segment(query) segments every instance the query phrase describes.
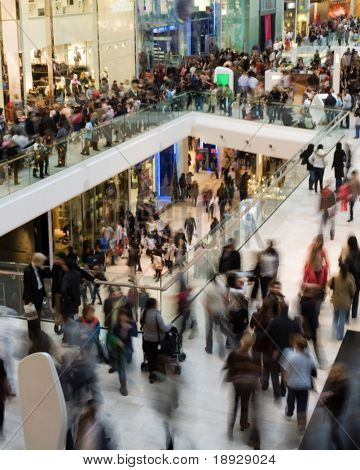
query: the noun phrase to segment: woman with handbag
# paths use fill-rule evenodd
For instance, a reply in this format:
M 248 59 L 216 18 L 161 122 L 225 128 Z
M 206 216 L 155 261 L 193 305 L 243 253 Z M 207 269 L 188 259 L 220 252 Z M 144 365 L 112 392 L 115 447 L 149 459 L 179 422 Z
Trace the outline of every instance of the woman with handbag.
M 319 318 L 321 305 L 325 296 L 325 289 L 327 284 L 329 267 L 327 254 L 324 248 L 324 241 L 322 235 L 318 235 L 315 239 L 310 248 L 307 261 L 305 265 L 302 285 L 302 289 L 308 288 L 312 289 L 315 301 L 316 317 Z
M 146 302 L 140 321 L 143 333 L 143 350 L 146 355 L 148 363 L 149 379 L 150 383 L 154 383 L 156 376 L 156 371 L 159 370 L 159 365 L 158 357 L 161 353 L 161 342 L 164 341 L 166 333 L 170 331 L 173 325 L 164 323 L 161 313 L 157 308 L 157 300 L 153 298 L 149 298 Z

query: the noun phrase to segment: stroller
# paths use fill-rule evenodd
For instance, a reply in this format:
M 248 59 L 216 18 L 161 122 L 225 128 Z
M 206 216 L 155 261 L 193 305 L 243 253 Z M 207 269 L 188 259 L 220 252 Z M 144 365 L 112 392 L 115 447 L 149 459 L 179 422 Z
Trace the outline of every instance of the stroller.
M 180 363 L 186 360 L 186 354 L 182 350 L 182 338 L 179 334 L 177 329 L 174 325 L 170 331 L 166 333 L 165 339 L 161 342 L 161 349 L 160 353 L 167 357 L 169 365 L 174 366 L 174 371 L 176 375 L 181 375 L 181 367 Z M 144 359 L 141 365 L 141 371 L 145 372 L 148 371 L 148 363 L 145 352 L 144 354 Z

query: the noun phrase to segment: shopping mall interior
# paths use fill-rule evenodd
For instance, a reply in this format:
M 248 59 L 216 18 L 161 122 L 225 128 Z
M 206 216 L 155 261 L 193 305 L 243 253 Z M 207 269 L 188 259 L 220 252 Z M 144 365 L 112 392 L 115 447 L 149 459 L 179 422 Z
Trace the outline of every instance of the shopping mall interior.
M 360 0 L 0 0 L 0 450 L 355 450 L 360 448 L 360 324 L 358 318 L 360 282 L 360 250 L 357 239 L 360 223 Z

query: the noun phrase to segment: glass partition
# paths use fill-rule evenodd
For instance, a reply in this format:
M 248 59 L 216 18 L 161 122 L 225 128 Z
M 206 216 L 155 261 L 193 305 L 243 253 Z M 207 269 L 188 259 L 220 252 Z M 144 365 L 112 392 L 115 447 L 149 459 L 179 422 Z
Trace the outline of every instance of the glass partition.
M 166 321 L 173 319 L 177 313 L 177 295 L 183 285 L 190 286 L 192 298 L 196 296 L 202 291 L 218 270 L 218 263 L 223 247 L 228 240 L 232 239 L 236 248 L 240 250 L 244 245 L 304 180 L 307 175 L 306 166 L 301 165 L 300 158 L 301 150 L 291 159 L 286 161 L 273 175 L 262 182 L 250 199 L 243 200 L 230 216 L 224 219 L 221 224 L 201 239 L 184 257 L 178 264 L 171 274 L 165 272 L 158 283 L 153 279 L 150 265 L 146 268 L 143 276 L 135 283 L 118 280 L 116 274 L 106 273 L 106 281 L 98 283 L 100 296 L 104 301 L 109 295 L 109 287 L 120 289 L 127 296 L 129 292 L 139 300 L 139 294 L 147 291 L 157 299 Z M 0 263 L 0 304 L 9 315 L 22 316 L 23 309 L 22 300 L 22 274 L 24 266 L 11 263 Z M 322 143 L 326 152 L 330 151 L 345 134 L 345 129 L 339 127 L 346 114 L 339 113 L 333 122 L 324 127 L 311 141 L 315 146 Z M 43 319 L 52 319 L 51 302 L 46 300 L 43 310 Z M 97 307 L 99 317 L 103 319 L 103 307 Z M 92 285 L 90 291 L 84 297 L 85 302 L 90 301 Z M 136 312 L 141 308 L 140 299 L 138 305 Z M 47 285 L 48 293 L 51 287 Z
M 145 108 L 136 113 L 128 114 L 100 124 L 94 127 L 90 134 L 91 140 L 89 144 L 89 133 L 85 130 L 70 133 L 67 137 L 45 145 L 42 151 L 35 151 L 31 148 L 20 153 L 17 157 L 5 160 L 0 163 L 0 198 L 5 197 L 19 190 L 34 184 L 47 176 L 51 176 L 88 158 L 98 155 L 97 151 L 104 151 L 113 146 L 119 154 L 119 158 L 123 159 L 126 166 L 132 167 L 116 144 L 124 142 L 153 128 L 169 122 L 191 111 L 211 113 L 221 116 L 254 121 L 266 124 L 274 124 L 305 129 L 312 131 L 319 131 L 325 128 L 329 123 L 345 117 L 346 113 L 339 109 L 331 109 L 312 107 L 306 111 L 302 105 L 275 103 L 266 103 L 254 99 L 235 101 L 230 106 L 228 102 L 218 102 L 210 108 L 210 93 L 184 93 Z

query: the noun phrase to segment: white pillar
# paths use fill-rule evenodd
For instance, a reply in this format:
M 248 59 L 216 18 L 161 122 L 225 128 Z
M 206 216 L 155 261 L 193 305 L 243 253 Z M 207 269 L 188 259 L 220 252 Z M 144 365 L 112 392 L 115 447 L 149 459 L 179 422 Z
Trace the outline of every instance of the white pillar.
M 183 173 L 187 174 L 188 170 L 188 150 L 189 152 L 188 143 L 188 139 L 186 138 L 176 144 L 177 146 L 177 169 L 178 177 Z
M 341 48 L 336 48 L 335 51 L 334 56 L 333 77 L 333 85 L 334 93 L 336 94 L 340 92 L 340 84 L 341 64 Z
M 45 353 L 35 353 L 24 358 L 20 363 L 18 368 L 19 380 L 19 391 L 21 410 L 21 419 L 24 436 L 25 450 L 64 450 L 66 442 L 67 422 L 67 411 L 64 396 L 53 360 L 49 354 Z
M 96 81 L 96 86 L 99 87 L 100 79 L 100 59 L 101 61 L 99 46 L 99 41 L 98 8 L 98 4 L 97 0 L 93 0 L 93 6 L 92 10 L 93 12 L 92 16 L 93 26 L 92 30 L 93 30 L 92 42 L 91 51 L 91 55 L 92 61 L 91 66 L 92 68 L 90 72 L 94 74 Z
M 48 229 L 49 249 L 49 262 L 50 266 L 53 266 L 54 254 L 53 232 L 52 214 L 52 210 L 51 210 L 49 211 L 48 212 Z
M 18 26 L 17 21 L 16 2 L 13 0 L 2 0 L 1 3 L 2 37 L 4 54 L 7 67 L 9 87 L 9 94 L 12 99 L 16 95 L 21 96 L 21 83 L 20 74 L 19 55 Z
M 355 15 L 355 0 L 350 0 L 350 7 L 349 11 L 350 15 Z

